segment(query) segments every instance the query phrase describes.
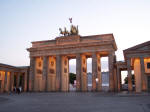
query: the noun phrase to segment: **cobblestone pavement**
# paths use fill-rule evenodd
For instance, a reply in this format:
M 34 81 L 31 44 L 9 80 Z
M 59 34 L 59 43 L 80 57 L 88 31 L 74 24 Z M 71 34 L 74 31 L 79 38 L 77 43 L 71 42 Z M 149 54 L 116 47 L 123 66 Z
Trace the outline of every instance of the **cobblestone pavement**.
M 150 94 L 146 93 L 144 94 L 140 94 L 116 93 L 95 93 L 89 92 L 85 93 L 75 92 L 72 92 L 68 93 L 23 93 L 19 95 L 17 94 L 0 94 L 0 112 L 150 112 Z

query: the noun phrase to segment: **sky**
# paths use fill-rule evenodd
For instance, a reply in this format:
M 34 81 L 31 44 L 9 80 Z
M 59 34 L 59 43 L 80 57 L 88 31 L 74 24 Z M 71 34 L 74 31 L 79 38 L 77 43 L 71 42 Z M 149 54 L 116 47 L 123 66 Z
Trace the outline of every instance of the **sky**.
M 117 57 L 117 61 L 124 60 L 123 54 L 123 50 L 133 46 L 150 40 L 150 0 L 0 0 L 0 63 L 10 64 L 16 66 L 22 66 L 29 65 L 29 54 L 26 49 L 31 47 L 31 41 L 49 40 L 54 39 L 59 36 L 59 28 L 65 27 L 69 28 L 70 24 L 68 18 L 73 17 L 73 24 L 79 26 L 79 33 L 81 36 L 102 34 L 113 33 L 115 38 L 118 49 L 116 52 Z

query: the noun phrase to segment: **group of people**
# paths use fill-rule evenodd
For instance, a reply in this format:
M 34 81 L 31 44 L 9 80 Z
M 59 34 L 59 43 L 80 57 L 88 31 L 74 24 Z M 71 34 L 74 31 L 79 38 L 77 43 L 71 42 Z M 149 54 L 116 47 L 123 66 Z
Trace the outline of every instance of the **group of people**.
M 22 87 L 16 87 L 18 88 L 14 87 L 14 90 L 13 88 L 14 93 L 20 94 L 22 91 Z

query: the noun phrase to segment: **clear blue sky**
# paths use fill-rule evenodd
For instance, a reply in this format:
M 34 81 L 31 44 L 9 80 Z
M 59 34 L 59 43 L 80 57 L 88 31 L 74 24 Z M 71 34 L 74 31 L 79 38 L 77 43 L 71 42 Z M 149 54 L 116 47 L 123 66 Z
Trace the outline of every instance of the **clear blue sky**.
M 137 44 L 150 40 L 150 0 L 0 0 L 0 63 L 4 63 L 12 65 L 20 66 L 25 65 L 29 65 L 29 54 L 25 49 L 31 46 L 31 41 L 36 41 L 53 39 L 60 34 L 59 33 L 58 29 L 65 26 L 69 27 L 69 23 L 68 18 L 71 17 L 73 18 L 73 23 L 79 26 L 80 35 L 84 36 L 85 35 L 93 35 L 98 34 L 113 33 L 115 37 L 118 48 L 118 50 L 116 53 L 118 60 L 123 60 L 122 50 Z

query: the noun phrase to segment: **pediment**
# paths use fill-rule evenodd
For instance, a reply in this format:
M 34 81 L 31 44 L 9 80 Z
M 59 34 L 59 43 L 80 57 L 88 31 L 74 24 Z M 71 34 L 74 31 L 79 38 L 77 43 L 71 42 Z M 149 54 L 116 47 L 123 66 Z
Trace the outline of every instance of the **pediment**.
M 139 44 L 133 47 L 129 48 L 123 51 L 126 51 L 124 52 L 133 51 L 150 51 L 150 41 L 146 41 L 148 42 L 145 42 L 141 44 Z
M 146 46 L 135 49 L 137 50 L 150 50 L 150 45 L 148 46 Z

